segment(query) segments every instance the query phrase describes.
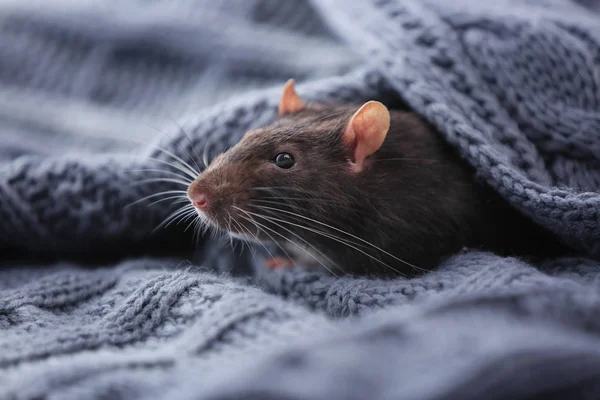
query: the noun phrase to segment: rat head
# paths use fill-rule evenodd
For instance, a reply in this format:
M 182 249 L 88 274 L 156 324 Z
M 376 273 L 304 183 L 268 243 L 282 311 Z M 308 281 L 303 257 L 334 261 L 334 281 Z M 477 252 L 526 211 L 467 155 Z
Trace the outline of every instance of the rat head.
M 285 217 L 282 210 L 314 219 L 322 220 L 323 215 L 344 217 L 354 205 L 353 200 L 360 197 L 355 184 L 371 167 L 370 156 L 380 148 L 384 141 L 390 125 L 390 116 L 386 107 L 379 102 L 371 101 L 356 107 L 340 107 L 306 104 L 296 93 L 293 80 L 289 80 L 284 87 L 279 106 L 278 117 L 274 123 L 264 128 L 247 132 L 240 142 L 214 159 L 202 174 L 197 177 L 188 189 L 188 196 L 202 220 L 227 231 L 234 236 L 262 240 L 283 240 L 299 229 L 293 225 L 285 225 L 280 220 L 289 220 L 292 215 Z M 305 232 L 298 231 L 299 236 L 305 236 Z

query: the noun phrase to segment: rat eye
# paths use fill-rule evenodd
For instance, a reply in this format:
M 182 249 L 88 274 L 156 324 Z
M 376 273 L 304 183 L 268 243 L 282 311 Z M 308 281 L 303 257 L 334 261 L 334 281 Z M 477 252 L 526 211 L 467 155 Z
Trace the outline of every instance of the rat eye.
M 288 153 L 280 153 L 276 155 L 272 161 L 275 165 L 279 167 L 279 168 L 288 169 L 295 165 L 295 161 L 292 155 Z

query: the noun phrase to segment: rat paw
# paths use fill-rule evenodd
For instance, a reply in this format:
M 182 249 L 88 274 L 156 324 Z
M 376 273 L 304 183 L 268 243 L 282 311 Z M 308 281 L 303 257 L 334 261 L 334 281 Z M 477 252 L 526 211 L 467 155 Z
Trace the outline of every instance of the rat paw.
M 293 266 L 296 264 L 291 260 L 286 258 L 280 257 L 274 257 L 269 259 L 265 262 L 265 263 L 267 267 L 273 269 L 288 268 Z

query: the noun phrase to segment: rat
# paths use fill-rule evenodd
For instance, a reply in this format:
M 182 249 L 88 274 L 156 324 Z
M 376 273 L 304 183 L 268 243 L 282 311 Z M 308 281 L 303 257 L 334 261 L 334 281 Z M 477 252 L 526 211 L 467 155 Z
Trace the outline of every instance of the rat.
M 335 275 L 340 273 L 374 276 L 413 276 L 433 269 L 445 259 L 469 247 L 505 255 L 538 256 L 563 247 L 552 234 L 518 212 L 489 187 L 476 179 L 474 169 L 418 114 L 405 110 L 388 109 L 383 103 L 374 100 L 361 104 L 312 104 L 300 99 L 291 78 L 284 86 L 275 121 L 266 127 L 248 131 L 237 144 L 215 157 L 206 168 L 188 187 L 187 195 L 202 221 L 235 237 L 250 242 L 275 242 L 285 255 L 271 257 L 266 264 L 272 268 L 296 265 L 320 265 Z M 535 245 L 541 239 L 544 245 Z

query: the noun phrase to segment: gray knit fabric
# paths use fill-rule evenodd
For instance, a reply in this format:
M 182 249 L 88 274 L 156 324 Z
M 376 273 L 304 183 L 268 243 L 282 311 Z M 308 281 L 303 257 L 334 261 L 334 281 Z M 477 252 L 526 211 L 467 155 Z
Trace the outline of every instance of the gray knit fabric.
M 0 359 L 0 399 L 472 399 L 600 399 L 600 188 L 600 19 L 598 1 L 540 0 L 358 0 L 273 1 L 269 0 L 86 1 L 48 0 L 41 2 L 0 2 Z M 205 150 L 209 158 L 235 143 L 245 131 L 273 120 L 282 85 L 290 77 L 297 79 L 299 94 L 310 101 L 329 102 L 380 100 L 391 106 L 407 106 L 427 118 L 476 170 L 480 180 L 496 189 L 510 204 L 575 248 L 577 256 L 530 265 L 520 260 L 464 249 L 430 273 L 415 279 L 336 278 L 315 270 L 267 271 L 263 266 L 265 253 L 202 236 L 190 252 L 193 237 L 185 222 L 154 232 L 154 228 L 182 204 L 148 204 L 159 197 L 129 206 L 132 202 L 160 191 L 182 189 L 177 183 L 147 180 L 169 176 L 165 162 L 199 163 Z

